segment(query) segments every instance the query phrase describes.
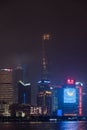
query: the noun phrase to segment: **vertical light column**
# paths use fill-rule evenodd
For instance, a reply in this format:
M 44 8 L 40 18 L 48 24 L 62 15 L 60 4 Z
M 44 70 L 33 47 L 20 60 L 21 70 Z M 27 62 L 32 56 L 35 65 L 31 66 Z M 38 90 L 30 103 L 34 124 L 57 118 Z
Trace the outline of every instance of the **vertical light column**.
M 79 116 L 82 116 L 82 88 L 83 87 L 79 86 Z

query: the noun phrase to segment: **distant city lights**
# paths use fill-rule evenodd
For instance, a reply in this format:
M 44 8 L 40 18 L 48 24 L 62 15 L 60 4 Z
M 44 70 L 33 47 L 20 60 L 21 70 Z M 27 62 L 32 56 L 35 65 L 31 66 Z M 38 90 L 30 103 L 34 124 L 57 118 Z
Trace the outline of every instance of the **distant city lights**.
M 48 80 L 43 80 L 41 81 L 41 80 L 37 82 L 39 83 L 45 83 L 49 84 L 51 82 Z
M 10 72 L 13 70 L 11 69 L 1 69 L 2 72 L 2 70 Z

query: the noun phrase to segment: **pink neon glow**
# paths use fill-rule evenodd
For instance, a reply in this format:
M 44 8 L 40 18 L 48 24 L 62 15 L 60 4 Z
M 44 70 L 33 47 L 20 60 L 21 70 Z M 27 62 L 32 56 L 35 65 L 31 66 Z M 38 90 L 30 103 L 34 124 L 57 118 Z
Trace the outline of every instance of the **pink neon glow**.
M 67 82 L 67 84 L 74 84 L 74 80 L 72 79 L 68 79 Z

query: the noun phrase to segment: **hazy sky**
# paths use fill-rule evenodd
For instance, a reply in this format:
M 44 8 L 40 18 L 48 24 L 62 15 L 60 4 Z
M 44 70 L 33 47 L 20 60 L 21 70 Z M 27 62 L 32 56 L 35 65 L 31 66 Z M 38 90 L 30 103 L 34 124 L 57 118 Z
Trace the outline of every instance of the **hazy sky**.
M 76 80 L 85 81 L 87 80 L 87 3 L 83 0 L 84 1 L 78 0 L 66 0 L 68 1 L 62 0 L 58 1 L 54 0 L 49 0 L 51 1 L 45 0 L 34 1 L 26 0 L 15 0 L 14 2 L 10 0 L 5 0 L 1 2 L 0 3 L 0 67 L 13 67 L 18 65 L 19 64 L 26 65 L 28 78 L 30 82 L 35 82 L 40 79 L 41 73 L 41 60 L 42 56 L 41 49 L 42 42 L 41 38 L 42 34 L 46 33 L 50 33 L 51 34 L 51 38 L 46 46 L 48 60 L 50 73 L 50 78 L 53 83 L 56 83 L 68 76 L 74 77 Z

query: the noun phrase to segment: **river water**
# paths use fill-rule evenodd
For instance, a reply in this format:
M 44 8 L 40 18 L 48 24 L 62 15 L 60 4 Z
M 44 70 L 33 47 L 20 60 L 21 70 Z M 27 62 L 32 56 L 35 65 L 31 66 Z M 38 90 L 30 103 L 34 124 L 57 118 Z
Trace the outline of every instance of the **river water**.
M 87 121 L 63 121 L 59 122 L 56 123 L 54 122 L 0 122 L 0 130 L 87 130 Z

